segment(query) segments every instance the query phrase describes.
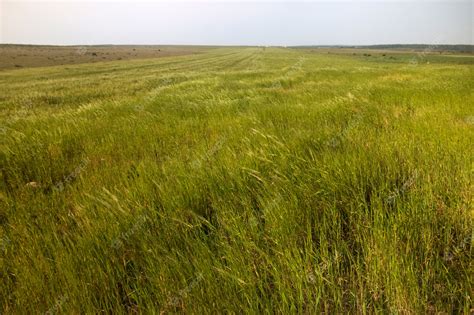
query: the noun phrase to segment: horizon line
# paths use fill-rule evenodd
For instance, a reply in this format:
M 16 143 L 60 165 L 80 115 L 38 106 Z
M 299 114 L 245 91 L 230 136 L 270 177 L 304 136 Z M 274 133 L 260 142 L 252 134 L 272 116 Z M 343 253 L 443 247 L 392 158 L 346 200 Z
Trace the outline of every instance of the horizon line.
M 36 46 L 51 46 L 64 47 L 87 46 L 91 47 L 94 46 L 190 46 L 225 47 L 359 47 L 382 46 L 411 46 L 415 45 L 426 46 L 470 46 L 474 47 L 474 44 L 458 43 L 454 44 L 440 43 L 388 43 L 366 44 L 301 44 L 295 45 L 273 44 L 175 44 L 169 43 L 165 44 L 139 43 L 115 44 L 111 43 L 93 44 L 41 44 L 19 43 L 0 43 L 0 45 Z

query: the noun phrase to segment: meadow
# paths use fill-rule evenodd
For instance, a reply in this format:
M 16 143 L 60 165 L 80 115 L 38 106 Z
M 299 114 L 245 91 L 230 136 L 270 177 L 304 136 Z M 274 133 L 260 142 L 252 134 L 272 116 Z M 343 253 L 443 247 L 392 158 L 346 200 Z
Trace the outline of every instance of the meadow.
M 212 47 L 202 46 L 183 46 L 161 45 L 104 45 L 62 46 L 40 45 L 26 45 L 0 44 L 0 70 L 7 69 L 17 69 L 35 67 L 40 67 L 64 65 L 103 62 L 122 60 L 126 60 L 152 58 L 197 54 L 212 49 Z
M 222 313 L 268 314 L 363 313 L 473 313 L 473 223 L 474 57 L 423 53 L 367 53 L 275 48 L 211 48 L 198 54 L 154 59 L 113 61 L 0 71 L 0 123 L 1 149 L 0 216 L 0 312 L 6 314 L 178 313 L 195 314 Z

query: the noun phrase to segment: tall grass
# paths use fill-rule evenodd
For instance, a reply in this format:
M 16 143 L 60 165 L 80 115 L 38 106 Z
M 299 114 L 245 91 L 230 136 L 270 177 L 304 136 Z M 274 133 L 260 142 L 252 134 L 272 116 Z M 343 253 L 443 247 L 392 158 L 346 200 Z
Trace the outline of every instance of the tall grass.
M 4 313 L 207 313 L 314 313 L 319 312 L 472 313 L 473 158 L 474 121 L 472 59 L 462 63 L 438 56 L 432 63 L 409 64 L 410 55 L 396 59 L 324 54 L 288 49 L 216 49 L 202 55 L 19 70 L 0 72 L 0 117 L 2 132 L 0 216 L 0 310 Z

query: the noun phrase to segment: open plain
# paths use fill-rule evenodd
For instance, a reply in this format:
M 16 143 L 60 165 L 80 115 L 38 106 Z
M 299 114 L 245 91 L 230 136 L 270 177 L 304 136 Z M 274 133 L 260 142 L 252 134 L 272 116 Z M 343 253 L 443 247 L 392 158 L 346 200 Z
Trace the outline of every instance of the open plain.
M 73 62 L 20 62 L 20 67 L 6 66 L 2 56 L 0 83 L 1 178 L 0 185 L 0 312 L 5 314 L 62 313 L 206 313 L 212 310 L 222 313 L 348 313 L 357 309 L 372 313 L 472 313 L 473 271 L 472 249 L 473 219 L 474 59 L 471 54 L 447 55 L 418 52 L 358 51 L 250 47 L 197 49 L 190 54 L 160 58 L 142 52 L 147 59 L 126 58 L 131 51 L 112 53 L 88 47 L 82 56 L 70 51 Z

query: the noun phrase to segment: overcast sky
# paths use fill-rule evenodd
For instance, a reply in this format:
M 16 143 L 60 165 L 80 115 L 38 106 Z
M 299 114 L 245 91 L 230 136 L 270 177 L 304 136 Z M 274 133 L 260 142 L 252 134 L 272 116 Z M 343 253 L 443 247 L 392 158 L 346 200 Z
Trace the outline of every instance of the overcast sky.
M 151 0 L 139 2 L 135 1 L 86 0 L 82 1 L 0 0 L 0 43 L 46 44 L 164 44 L 239 45 L 349 45 L 406 43 L 443 44 L 473 44 L 473 0 L 455 1 L 400 0 L 344 1 L 251 1 L 247 0 L 233 1 L 218 0 L 214 1 L 176 1 Z

